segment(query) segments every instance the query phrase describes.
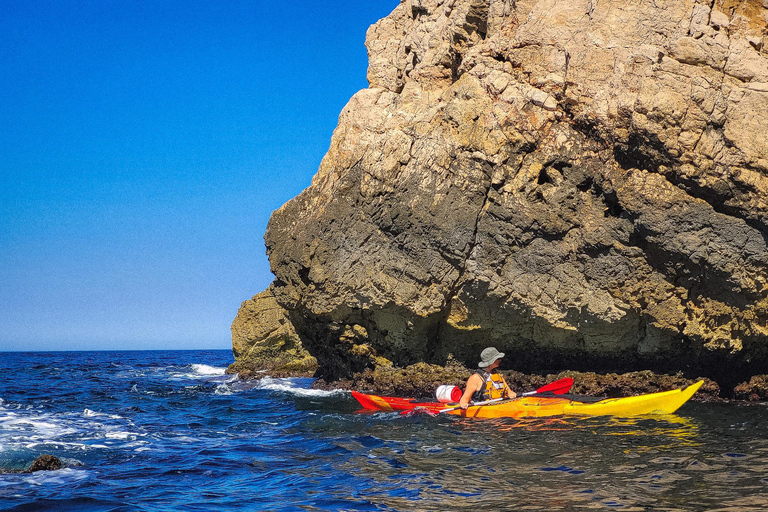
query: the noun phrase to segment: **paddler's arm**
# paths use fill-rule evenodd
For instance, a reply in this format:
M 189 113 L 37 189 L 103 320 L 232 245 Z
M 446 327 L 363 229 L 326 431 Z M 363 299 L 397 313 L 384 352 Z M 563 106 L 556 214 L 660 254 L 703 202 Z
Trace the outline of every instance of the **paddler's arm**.
M 482 385 L 482 378 L 477 374 L 473 374 L 468 380 L 464 393 L 461 398 L 459 402 L 460 407 L 465 410 L 468 408 L 471 399 L 474 393 L 478 391 Z
M 505 394 L 507 398 L 516 398 L 517 394 L 513 391 L 511 389 L 503 375 L 502 376 L 502 380 L 504 381 L 505 387 Z

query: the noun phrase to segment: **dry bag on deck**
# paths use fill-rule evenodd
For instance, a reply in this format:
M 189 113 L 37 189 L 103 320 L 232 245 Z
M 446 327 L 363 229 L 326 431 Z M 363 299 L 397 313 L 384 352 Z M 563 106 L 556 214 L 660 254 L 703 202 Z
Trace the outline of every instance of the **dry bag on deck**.
M 447 385 L 440 385 L 436 391 L 436 397 L 439 402 L 447 403 L 454 402 L 458 402 L 461 398 L 462 394 L 461 390 L 457 386 Z

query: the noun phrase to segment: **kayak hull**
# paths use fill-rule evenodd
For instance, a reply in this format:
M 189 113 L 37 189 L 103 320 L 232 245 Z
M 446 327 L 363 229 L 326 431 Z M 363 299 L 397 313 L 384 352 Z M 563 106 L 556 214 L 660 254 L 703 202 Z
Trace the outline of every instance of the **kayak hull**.
M 481 418 L 500 418 L 505 417 L 522 418 L 558 416 L 602 416 L 606 415 L 623 417 L 654 414 L 672 414 L 689 400 L 704 382 L 700 381 L 685 388 L 636 396 L 617 398 L 609 398 L 593 402 L 581 402 L 562 397 L 553 397 L 530 396 L 482 406 L 471 406 L 466 410 L 456 409 L 444 412 L 452 415 Z M 391 397 L 364 394 L 353 391 L 352 394 L 365 409 L 385 411 L 403 411 L 422 409 L 432 413 L 439 413 L 444 409 L 450 409 L 458 405 L 435 402 L 421 402 L 407 398 Z

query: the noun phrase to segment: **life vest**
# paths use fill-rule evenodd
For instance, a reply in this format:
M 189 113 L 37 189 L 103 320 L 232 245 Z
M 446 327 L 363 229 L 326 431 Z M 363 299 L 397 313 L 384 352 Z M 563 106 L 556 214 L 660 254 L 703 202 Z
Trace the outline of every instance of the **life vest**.
M 483 370 L 477 370 L 476 373 L 483 379 L 483 383 L 480 389 L 473 394 L 472 400 L 475 402 L 490 400 L 504 397 L 506 385 L 501 374 L 498 373 L 494 370 L 491 374 Z

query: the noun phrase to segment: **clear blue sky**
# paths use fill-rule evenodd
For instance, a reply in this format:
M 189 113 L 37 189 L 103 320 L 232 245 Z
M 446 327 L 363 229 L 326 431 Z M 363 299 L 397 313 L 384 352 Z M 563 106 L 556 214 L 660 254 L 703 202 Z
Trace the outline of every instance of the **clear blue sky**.
M 1 0 L 0 5 L 0 350 L 42 350 L 231 348 L 229 327 L 242 301 L 263 290 L 272 280 L 262 238 L 270 213 L 308 186 L 328 145 L 342 107 L 357 90 L 367 87 L 364 39 L 367 27 L 396 8 L 399 0 L 267 1 L 154 0 L 148 1 Z

